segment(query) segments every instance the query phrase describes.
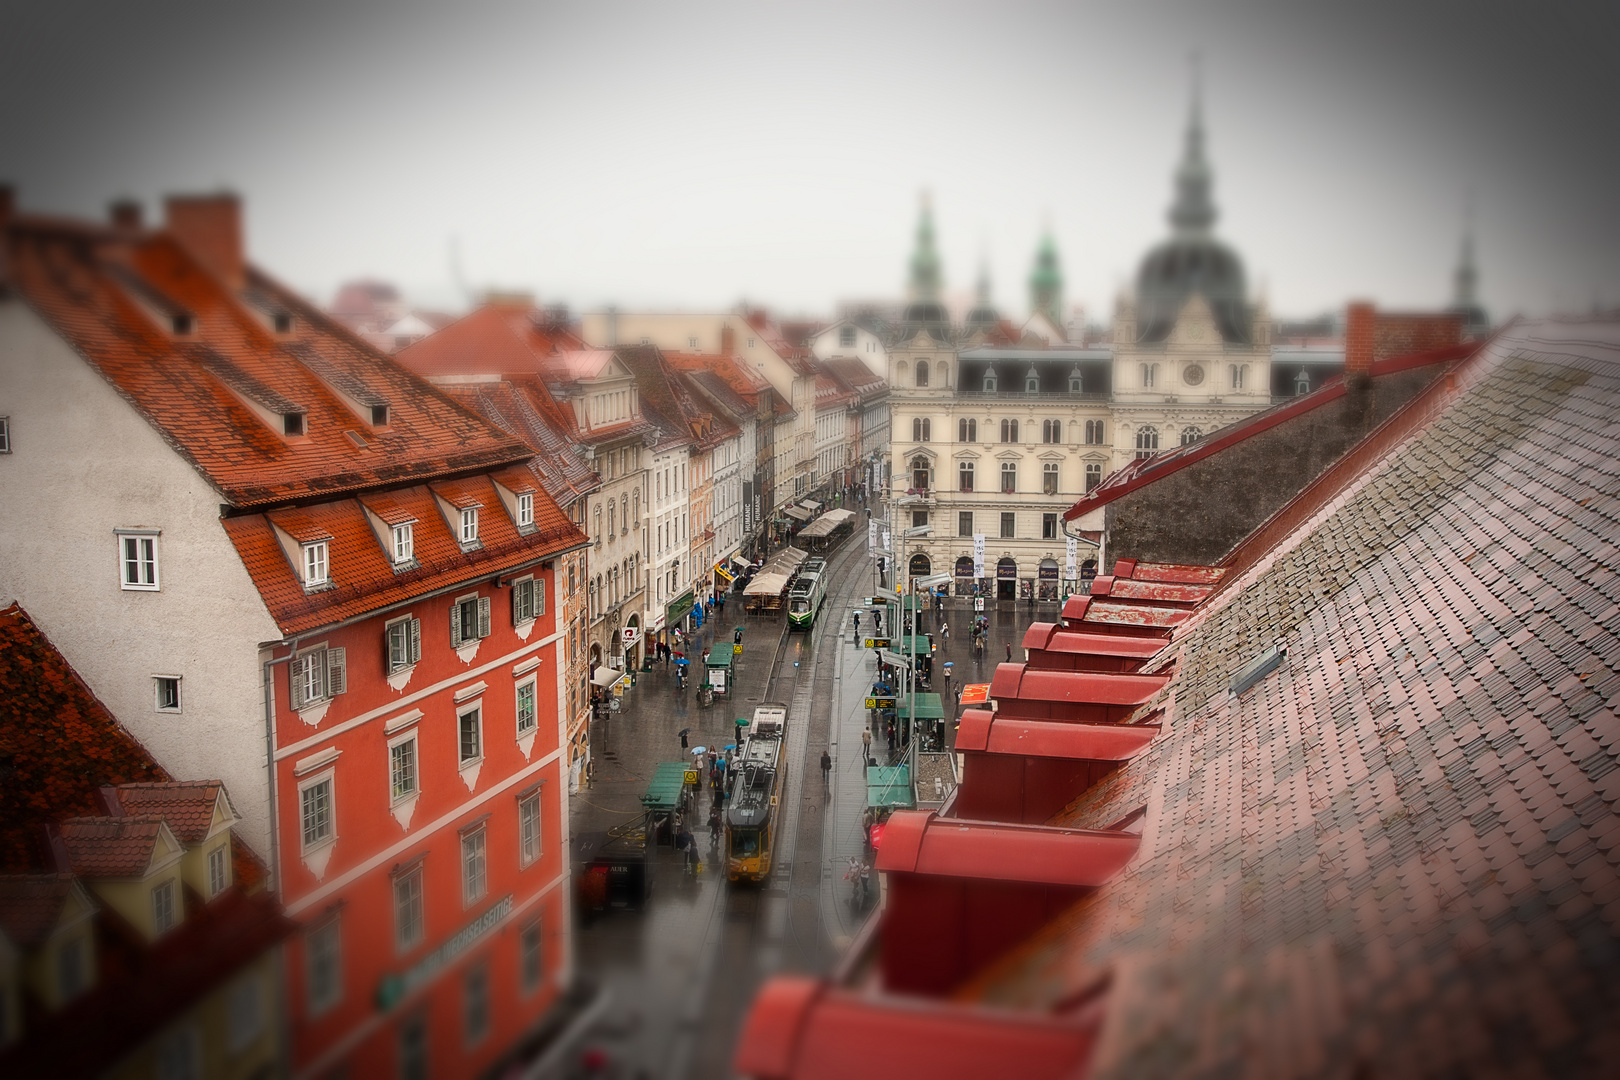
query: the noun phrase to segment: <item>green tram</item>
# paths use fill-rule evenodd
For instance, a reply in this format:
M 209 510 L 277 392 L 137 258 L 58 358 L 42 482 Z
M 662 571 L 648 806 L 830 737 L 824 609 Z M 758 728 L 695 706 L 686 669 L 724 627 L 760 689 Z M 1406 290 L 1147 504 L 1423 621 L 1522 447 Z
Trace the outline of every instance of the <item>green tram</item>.
M 788 601 L 788 616 L 790 628 L 810 630 L 826 597 L 828 573 L 826 561 L 818 556 L 807 559 L 801 566 L 797 578 L 790 590 Z
M 766 705 L 755 708 L 753 721 L 733 766 L 732 793 L 726 812 L 726 844 L 728 880 L 761 882 L 770 874 L 780 820 L 786 805 L 786 706 Z

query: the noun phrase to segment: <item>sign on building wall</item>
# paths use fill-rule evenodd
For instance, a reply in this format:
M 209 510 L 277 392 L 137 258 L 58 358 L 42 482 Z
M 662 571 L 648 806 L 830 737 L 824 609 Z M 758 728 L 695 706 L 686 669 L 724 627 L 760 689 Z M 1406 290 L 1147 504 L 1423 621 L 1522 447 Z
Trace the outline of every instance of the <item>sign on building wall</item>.
M 757 519 L 757 508 L 755 500 L 755 489 L 753 481 L 744 480 L 742 484 L 742 510 L 744 535 L 752 535 Z
M 973 536 L 973 548 L 974 578 L 985 578 L 984 562 L 986 534 L 976 533 Z

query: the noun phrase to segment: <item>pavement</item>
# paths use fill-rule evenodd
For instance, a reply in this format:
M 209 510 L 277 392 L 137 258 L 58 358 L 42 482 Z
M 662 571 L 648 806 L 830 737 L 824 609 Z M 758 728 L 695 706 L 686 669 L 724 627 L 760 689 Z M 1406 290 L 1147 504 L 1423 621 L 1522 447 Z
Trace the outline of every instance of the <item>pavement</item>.
M 570 832 L 576 871 L 599 847 L 606 831 L 641 819 L 640 796 L 659 761 L 691 760 L 681 749 L 678 731 L 689 728 L 688 746 L 721 746 L 733 741 L 733 721 L 766 700 L 789 705 L 788 778 L 775 871 L 762 886 L 727 885 L 720 847 L 710 847 L 706 825 L 710 796 L 705 786 L 690 820 L 702 859 L 702 873 L 686 874 L 675 851 L 660 847 L 651 851 L 652 891 L 644 910 L 580 914 L 575 930 L 576 970 L 608 991 L 608 1005 L 581 1047 L 601 1049 L 619 1076 L 665 1080 L 727 1076 L 736 1034 L 759 985 L 774 972 L 827 973 L 874 905 L 856 902 L 844 875 L 850 858 L 864 856 L 861 821 L 866 795 L 861 734 L 869 716 L 863 704 L 875 674 L 875 655 L 857 640 L 849 614 L 873 586 L 874 574 L 858 537 L 832 557 L 835 585 L 812 632 L 787 632 L 783 617 L 745 617 L 734 604 L 690 638 L 685 652 L 695 660 L 717 637 L 729 644 L 734 626 L 744 626 L 744 652 L 736 661 L 732 696 L 700 709 L 692 689 L 676 692 L 672 667 L 638 675 L 619 712 L 591 728 L 595 775 L 570 801 Z M 1032 616 L 1027 603 L 986 601 L 991 641 L 981 660 L 973 658 L 965 631 L 972 618 L 971 598 L 949 598 L 943 618 L 953 627 L 949 643 L 936 636 L 934 690 L 947 692 L 939 673 L 946 658 L 955 662 L 952 689 L 965 682 L 987 682 L 1011 643 L 1014 653 Z M 919 632 L 937 631 L 938 618 L 930 611 L 920 616 Z M 881 762 L 887 758 L 881 729 L 874 733 L 873 754 Z M 834 762 L 824 788 L 819 758 L 825 748 Z M 1056 618 L 1056 603 L 1035 607 L 1033 618 Z M 873 631 L 863 605 L 862 638 Z M 571 1064 L 557 1075 L 583 1075 Z

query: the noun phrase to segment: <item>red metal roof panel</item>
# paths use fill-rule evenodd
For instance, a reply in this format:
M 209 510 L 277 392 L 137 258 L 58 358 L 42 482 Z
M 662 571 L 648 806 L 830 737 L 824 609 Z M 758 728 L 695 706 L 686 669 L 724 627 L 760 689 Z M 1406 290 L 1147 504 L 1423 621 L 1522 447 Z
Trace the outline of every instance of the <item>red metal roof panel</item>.
M 1082 672 L 1036 669 L 1015 663 L 998 664 L 991 686 L 991 696 L 997 699 L 1047 701 L 1109 705 L 1138 705 L 1144 703 L 1168 681 L 1169 675 Z
M 1139 846 L 1141 837 L 1133 833 L 1085 830 L 939 818 L 934 811 L 899 811 L 890 818 L 876 862 L 879 871 L 1076 887 L 1094 887 L 1108 882 L 1124 868 Z M 897 828 L 906 841 L 891 846 Z

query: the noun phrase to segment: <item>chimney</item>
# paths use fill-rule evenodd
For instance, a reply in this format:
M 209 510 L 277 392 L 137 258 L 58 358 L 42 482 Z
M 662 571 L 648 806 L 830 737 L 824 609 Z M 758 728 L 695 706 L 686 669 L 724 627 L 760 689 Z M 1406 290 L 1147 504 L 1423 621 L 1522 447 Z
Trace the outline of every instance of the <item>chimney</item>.
M 129 231 L 139 231 L 143 225 L 143 209 L 138 201 L 131 199 L 120 199 L 110 204 L 109 213 L 111 224 L 117 229 Z
M 735 330 L 729 325 L 724 325 L 721 330 L 720 349 L 720 353 L 724 355 L 733 355 L 735 351 Z
M 1347 381 L 1370 376 L 1374 357 L 1376 318 L 1375 307 L 1371 302 L 1359 301 L 1348 304 L 1345 334 L 1345 376 Z
M 245 269 L 240 200 L 232 192 L 214 195 L 172 196 L 166 200 L 166 226 L 171 235 L 195 258 L 218 276 L 232 289 L 241 289 L 245 279 Z
M 15 189 L 10 183 L 2 183 L 0 187 L 0 228 L 4 228 L 10 225 L 15 213 Z

